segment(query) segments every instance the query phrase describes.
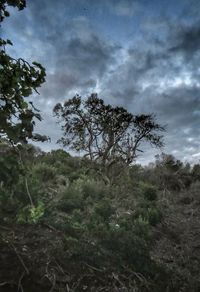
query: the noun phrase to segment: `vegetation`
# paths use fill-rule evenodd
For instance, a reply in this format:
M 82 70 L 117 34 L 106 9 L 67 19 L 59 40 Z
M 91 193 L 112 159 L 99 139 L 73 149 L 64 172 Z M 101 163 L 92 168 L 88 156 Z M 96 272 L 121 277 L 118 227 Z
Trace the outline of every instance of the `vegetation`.
M 199 279 L 199 265 L 198 238 L 196 232 L 199 218 L 198 209 L 199 200 L 198 195 L 199 181 L 194 175 L 198 166 L 191 167 L 182 164 L 170 155 L 163 154 L 151 167 L 129 166 L 129 172 L 121 176 L 117 183 L 112 185 L 108 184 L 94 172 L 88 171 L 92 162 L 87 158 L 73 157 L 63 150 L 58 150 L 46 153 L 30 145 L 23 146 L 22 156 L 23 166 L 21 170 L 16 162 L 17 156 L 12 155 L 13 149 L 8 145 L 2 143 L 0 151 L 5 154 L 1 157 L 1 163 L 8 166 L 1 169 L 0 195 L 1 233 L 0 245 L 3 252 L 1 259 L 2 291 L 16 291 L 18 285 L 25 290 L 36 291 L 81 291 L 196 291 L 200 288 Z M 27 184 L 24 184 L 24 177 L 26 173 Z M 176 174 L 179 178 L 178 188 Z M 9 175 L 11 168 L 13 173 Z
M 34 92 L 38 93 L 37 90 L 45 80 L 45 70 L 40 63 L 34 62 L 31 65 L 26 61 L 21 58 L 15 59 L 7 54 L 5 48 L 8 45 L 13 45 L 11 41 L 0 38 L 0 138 L 7 139 L 16 145 L 19 142 L 27 142 L 27 139 L 46 141 L 47 140 L 47 136 L 43 136 L 33 133 L 34 130 L 35 120 L 42 120 L 38 110 L 36 109 L 31 101 L 27 101 L 26 98 L 28 97 Z M 20 11 L 25 7 L 26 3 L 24 0 L 14 0 L 8 1 L 0 0 L 0 22 L 10 15 L 7 9 L 9 5 L 18 7 Z
M 200 291 L 200 271 L 199 210 L 200 165 L 184 164 L 171 155 L 163 154 L 157 156 L 155 162 L 147 167 L 132 164 L 140 148 L 140 142 L 146 141 L 155 146 L 162 147 L 162 137 L 159 132 L 165 129 L 156 123 L 152 115 L 134 116 L 123 108 L 107 105 L 94 94 L 84 101 L 78 95 L 63 105 L 59 104 L 54 108 L 55 115 L 64 122 L 62 143 L 86 154 L 79 157 L 73 157 L 62 149 L 46 153 L 28 143 L 28 139 L 44 140 L 47 138 L 33 134 L 35 118 L 42 119 L 31 102 L 24 100 L 44 82 L 45 70 L 39 63 L 31 65 L 21 59 L 15 60 L 6 53 L 4 46 L 12 42 L 1 40 L 0 65 L 0 251 L 0 291 L 60 291 L 77 292 L 81 291 L 174 292 Z M 0 0 L 1 22 L 9 15 L 8 4 L 23 10 L 26 1 L 8 1 Z
M 154 121 L 154 117 L 151 115 L 134 115 L 130 113 L 124 108 L 111 106 L 110 104 L 106 105 L 102 99 L 98 98 L 97 94 L 93 94 L 84 100 L 78 95 L 71 99 L 65 102 L 63 106 L 59 103 L 54 108 L 54 112 L 59 121 L 62 125 L 63 135 L 59 142 L 68 147 L 83 154 L 92 161 L 98 162 L 100 170 L 107 174 L 107 178 L 110 179 L 114 176 L 116 179 L 116 171 L 113 175 L 113 167 L 123 170 L 125 165 L 129 165 L 136 159 L 138 151 L 142 152 L 140 148 L 141 143 L 145 141 L 156 147 L 160 147 L 163 146 L 162 136 L 160 135 L 160 131 L 164 131 L 164 127 L 162 127 Z

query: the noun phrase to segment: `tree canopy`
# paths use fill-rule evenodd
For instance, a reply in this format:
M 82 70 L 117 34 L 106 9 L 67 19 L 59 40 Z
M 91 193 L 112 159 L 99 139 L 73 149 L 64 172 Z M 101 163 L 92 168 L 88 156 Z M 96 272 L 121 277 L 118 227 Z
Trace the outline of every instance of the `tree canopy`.
M 20 10 L 23 10 L 26 6 L 26 0 L 0 0 L 0 21 L 1 23 L 4 19 L 6 17 L 10 16 L 10 12 L 9 14 L 7 7 L 10 6 L 16 7 Z
M 41 115 L 31 102 L 26 99 L 28 97 L 34 92 L 38 93 L 37 89 L 45 80 L 45 70 L 41 64 L 34 62 L 31 64 L 21 58 L 16 59 L 7 54 L 5 47 L 13 43 L 9 40 L 4 40 L 0 37 L 0 138 L 5 138 L 15 144 L 19 142 L 27 142 L 27 139 L 40 140 L 44 141 L 48 137 L 33 133 L 34 130 L 35 120 L 41 120 Z M 26 1 L 22 0 L 8 1 L 0 0 L 0 22 L 4 21 L 4 18 L 10 16 L 7 7 L 10 5 L 16 7 L 21 10 L 25 7 Z
M 163 144 L 161 132 L 165 129 L 155 122 L 155 117 L 152 115 L 134 115 L 122 107 L 114 106 L 105 103 L 102 99 L 98 98 L 97 94 L 93 94 L 84 100 L 78 95 L 67 101 L 62 105 L 59 103 L 54 108 L 55 115 L 62 124 L 63 136 L 58 142 L 74 150 L 83 152 L 91 160 L 99 162 L 103 165 L 108 167 L 113 164 L 120 161 L 128 165 L 134 161 L 141 149 L 141 143 L 145 141 L 150 143 L 152 146 L 161 147 Z

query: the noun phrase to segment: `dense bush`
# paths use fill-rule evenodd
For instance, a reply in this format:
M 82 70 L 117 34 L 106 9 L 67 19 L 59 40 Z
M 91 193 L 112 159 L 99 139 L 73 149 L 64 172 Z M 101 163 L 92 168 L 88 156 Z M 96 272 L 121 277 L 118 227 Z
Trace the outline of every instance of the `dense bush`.
M 0 198 L 1 224 L 20 224 L 20 226 L 35 226 L 34 229 L 49 227 L 51 232 L 47 236 L 47 242 L 53 233 L 55 237 L 61 236 L 59 245 L 54 247 L 54 254 L 63 265 L 63 269 L 67 269 L 66 263 L 73 265 L 74 281 L 78 275 L 85 275 L 85 269 L 90 269 L 93 284 L 79 282 L 79 286 L 90 285 L 97 287 L 103 287 L 102 281 L 107 282 L 108 291 L 114 291 L 113 285 L 127 290 L 123 291 L 178 291 L 184 287 L 195 286 L 196 277 L 190 279 L 190 272 L 185 268 L 187 272 L 187 279 L 182 278 L 181 262 L 173 253 L 172 266 L 168 263 L 171 257 L 170 252 L 165 250 L 165 246 L 173 244 L 174 239 L 179 246 L 179 254 L 185 255 L 186 247 L 179 243 L 182 233 L 187 239 L 187 232 L 179 230 L 179 222 L 175 219 L 178 215 L 183 223 L 182 211 L 185 207 L 184 216 L 192 216 L 195 204 L 199 204 L 198 190 L 199 186 L 198 176 L 193 176 L 193 172 L 197 173 L 197 165 L 193 169 L 182 165 L 179 177 L 184 182 L 186 175 L 192 183 L 178 192 L 176 188 L 172 192 L 172 181 L 161 176 L 157 182 L 158 164 L 150 168 L 143 168 L 139 166 L 132 166 L 118 179 L 111 184 L 104 180 L 103 175 L 98 176 L 98 166 L 84 159 L 73 157 L 62 150 L 53 151 L 45 154 L 31 146 L 27 146 L 15 156 L 10 155 L 14 149 L 7 147 L 1 161 L 8 167 L 1 170 Z M 166 165 L 159 164 L 159 173 L 163 176 L 166 172 Z M 174 177 L 174 166 L 177 172 L 177 169 L 174 165 L 166 175 Z M 99 282 L 97 272 L 101 271 L 103 279 Z M 9 172 L 17 174 L 11 182 Z M 167 277 L 171 277 L 173 281 L 168 284 Z M 180 208 L 180 204 L 185 206 Z M 49 247 L 45 250 L 50 251 Z

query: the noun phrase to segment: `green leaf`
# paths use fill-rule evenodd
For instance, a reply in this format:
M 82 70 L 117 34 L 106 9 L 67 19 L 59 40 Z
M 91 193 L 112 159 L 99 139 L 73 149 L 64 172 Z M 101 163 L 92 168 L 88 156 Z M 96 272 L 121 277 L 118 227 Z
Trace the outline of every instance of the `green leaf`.
M 10 13 L 8 11 L 4 11 L 4 13 L 5 17 L 9 17 L 10 15 Z
M 23 109 L 27 109 L 28 107 L 28 106 L 27 102 L 23 101 L 21 104 L 21 108 Z
M 7 42 L 6 40 L 7 44 L 12 45 L 14 44 L 8 39 L 7 38 Z

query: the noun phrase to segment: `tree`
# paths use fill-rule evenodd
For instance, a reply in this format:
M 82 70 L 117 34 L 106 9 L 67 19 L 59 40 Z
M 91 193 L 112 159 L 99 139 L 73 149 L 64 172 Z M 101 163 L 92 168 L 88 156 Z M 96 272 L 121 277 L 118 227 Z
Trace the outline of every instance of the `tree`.
M 192 176 L 194 181 L 200 181 L 200 164 L 194 164 L 193 168 L 192 169 Z
M 21 58 L 15 59 L 7 54 L 5 48 L 6 45 L 12 45 L 11 40 L 4 40 L 0 38 L 0 139 L 5 138 L 15 144 L 19 142 L 27 142 L 28 139 L 45 141 L 48 137 L 33 133 L 34 130 L 35 120 L 41 120 L 41 116 L 31 101 L 24 100 L 34 92 L 38 93 L 37 89 L 45 80 L 45 70 L 40 63 L 34 62 L 31 65 Z M 9 5 L 16 7 L 21 11 L 26 5 L 26 0 L 0 0 L 0 22 L 10 15 L 7 9 Z
M 10 14 L 7 9 L 7 8 L 9 5 L 15 7 L 16 7 L 20 10 L 23 10 L 26 6 L 26 0 L 0 0 L 0 21 L 1 23 L 4 19 L 6 17 L 10 16 Z
M 186 164 L 185 166 L 180 160 L 176 159 L 173 155 L 164 153 L 161 154 L 156 156 L 155 166 L 154 171 L 154 183 L 159 184 L 162 190 L 163 188 L 163 192 L 166 193 L 166 191 L 177 190 L 181 190 L 181 189 L 189 187 L 191 183 L 190 165 Z
M 134 115 L 130 113 L 122 107 L 115 107 L 110 104 L 106 105 L 103 100 L 98 98 L 97 94 L 93 94 L 85 100 L 84 100 L 78 95 L 67 101 L 62 106 L 59 102 L 54 108 L 55 116 L 58 118 L 62 125 L 63 136 L 58 142 L 74 150 L 83 152 L 86 157 L 101 164 L 105 168 L 109 169 L 112 165 L 120 162 L 126 165 L 131 164 L 135 159 L 141 150 L 140 147 L 143 141 L 149 142 L 152 146 L 161 147 L 163 144 L 162 137 L 159 133 L 165 129 L 156 123 L 153 115 Z

